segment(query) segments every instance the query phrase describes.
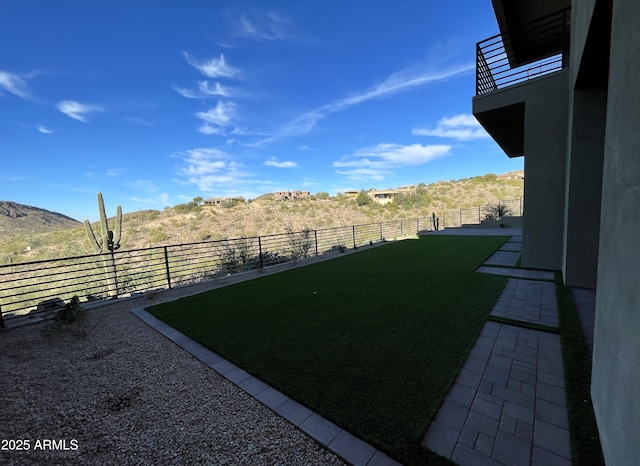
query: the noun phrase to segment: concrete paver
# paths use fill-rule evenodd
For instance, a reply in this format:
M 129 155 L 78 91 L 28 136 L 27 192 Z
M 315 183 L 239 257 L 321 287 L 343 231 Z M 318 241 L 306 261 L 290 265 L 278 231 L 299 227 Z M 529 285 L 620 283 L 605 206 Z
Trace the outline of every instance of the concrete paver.
M 520 252 L 506 251 L 498 250 L 491 255 L 484 263 L 483 265 L 506 266 L 512 267 L 516 265 L 520 256 Z
M 506 318 L 556 327 L 558 326 L 557 307 L 555 292 L 555 285 L 552 283 L 521 279 L 511 278 L 508 282 L 496 304 L 491 312 L 492 316 L 504 317 Z
M 522 244 L 521 242 L 517 242 L 507 241 L 498 249 L 504 251 L 522 252 Z
M 518 465 L 541 464 L 548 460 L 553 464 L 570 464 L 571 457 L 564 385 L 558 382 L 561 378 L 562 361 L 559 335 L 493 322 L 487 322 L 469 356 L 474 362 L 465 366 L 446 398 L 423 440 L 423 445 L 462 465 Z M 475 389 L 469 386 L 469 380 L 474 380 Z M 469 372 L 477 372 L 477 377 L 470 377 Z
M 551 281 L 554 280 L 554 273 L 550 271 L 536 270 L 516 268 L 494 267 L 482 265 L 476 269 L 476 272 L 520 278 L 536 280 L 547 280 Z

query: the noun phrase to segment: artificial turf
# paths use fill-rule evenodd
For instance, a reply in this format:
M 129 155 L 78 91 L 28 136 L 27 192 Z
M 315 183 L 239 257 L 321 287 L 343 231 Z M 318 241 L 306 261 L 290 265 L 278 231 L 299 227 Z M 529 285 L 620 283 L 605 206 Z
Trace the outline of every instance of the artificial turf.
M 423 236 L 419 239 L 403 241 L 249 281 L 148 308 L 155 316 L 348 431 L 377 447 L 404 464 L 422 464 L 442 461 L 419 445 L 422 438 L 506 283 L 507 277 L 475 273 L 474 269 L 505 241 L 506 237 Z

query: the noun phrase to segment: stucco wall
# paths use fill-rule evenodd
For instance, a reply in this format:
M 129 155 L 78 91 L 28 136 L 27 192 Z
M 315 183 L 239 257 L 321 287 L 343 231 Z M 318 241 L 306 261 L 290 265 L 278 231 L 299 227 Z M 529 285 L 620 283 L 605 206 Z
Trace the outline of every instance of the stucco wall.
M 523 267 L 560 270 L 562 265 L 565 181 L 568 111 L 568 72 L 560 72 L 550 77 L 528 82 L 525 106 L 525 139 L 524 144 L 525 164 L 525 196 L 523 228 L 523 247 L 521 262 Z
M 579 5 L 576 5 L 576 1 L 574 0 L 571 15 L 571 49 L 570 53 L 571 83 L 571 88 L 574 85 L 579 71 L 579 65 L 581 61 L 587 38 L 589 28 L 597 0 L 579 0 Z
M 570 94 L 572 104 L 570 108 L 566 187 L 565 204 L 563 264 L 563 277 L 566 285 L 590 288 L 596 288 L 600 224 L 601 192 L 607 97 L 606 87 L 593 88 L 576 90 Z
M 523 267 L 559 270 L 562 268 L 565 182 L 568 112 L 568 70 L 540 77 L 488 94 L 473 99 L 473 114 L 496 111 L 524 102 L 524 155 L 525 177 L 524 191 L 523 246 L 521 263 Z
M 640 75 L 640 6 L 636 0 L 614 0 L 613 15 L 604 163 L 603 172 L 601 225 L 592 382 L 592 395 L 605 458 L 608 465 L 626 465 L 637 464 L 640 457 L 640 129 L 640 87 L 637 80 Z

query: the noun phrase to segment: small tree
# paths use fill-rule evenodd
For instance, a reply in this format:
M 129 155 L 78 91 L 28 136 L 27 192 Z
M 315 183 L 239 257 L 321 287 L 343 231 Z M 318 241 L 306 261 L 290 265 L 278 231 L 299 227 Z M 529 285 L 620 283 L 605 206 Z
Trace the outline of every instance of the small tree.
M 325 200 L 329 198 L 329 194 L 326 192 L 319 192 L 315 194 L 316 199 L 321 200 Z
M 358 206 L 366 206 L 370 205 L 373 201 L 371 197 L 363 190 L 362 189 L 356 198 L 356 202 Z

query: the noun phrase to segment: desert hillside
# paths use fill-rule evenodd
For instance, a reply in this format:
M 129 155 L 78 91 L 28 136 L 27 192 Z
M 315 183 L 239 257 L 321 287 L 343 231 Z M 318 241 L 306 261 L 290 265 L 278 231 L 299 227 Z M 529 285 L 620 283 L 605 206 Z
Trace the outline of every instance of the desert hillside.
M 522 171 L 498 175 L 490 174 L 461 180 L 441 181 L 428 185 L 420 184 L 418 194 L 403 197 L 383 206 L 372 201 L 365 203 L 340 195 L 329 198 L 319 193 L 308 200 L 290 201 L 257 200 L 228 207 L 199 206 L 194 202 L 160 210 L 148 210 L 123 214 L 123 231 L 120 251 L 154 246 L 283 233 L 288 229 L 301 230 L 305 228 L 318 229 L 421 217 L 469 207 L 494 204 L 501 200 L 519 199 L 523 194 Z M 94 253 L 85 237 L 84 229 L 80 223 L 66 217 L 69 221 L 68 228 L 60 228 L 58 223 L 52 221 L 48 232 L 36 227 L 32 231 L 4 229 L 0 231 L 0 265 L 5 264 Z
M 25 205 L 10 201 L 0 201 L 0 238 L 6 235 L 29 234 L 44 232 L 49 232 L 53 230 L 62 230 L 77 227 L 80 223 L 73 219 L 64 215 L 39 208 Z

